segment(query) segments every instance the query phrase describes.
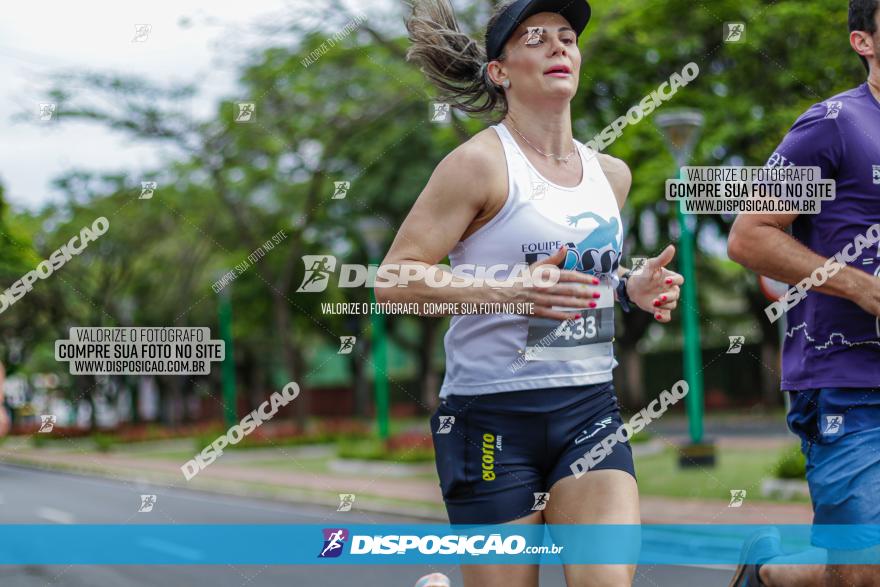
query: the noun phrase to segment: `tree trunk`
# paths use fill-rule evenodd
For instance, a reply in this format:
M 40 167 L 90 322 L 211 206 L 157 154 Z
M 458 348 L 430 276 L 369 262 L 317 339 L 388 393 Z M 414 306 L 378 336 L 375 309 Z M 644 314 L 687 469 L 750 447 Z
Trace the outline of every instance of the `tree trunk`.
M 273 311 L 275 319 L 276 336 L 281 343 L 282 367 L 288 381 L 296 381 L 299 375 L 305 373 L 301 369 L 303 361 L 293 337 L 289 304 L 282 294 L 273 291 Z M 293 404 L 294 418 L 300 429 L 305 430 L 308 416 L 310 412 L 310 398 L 303 388 L 305 381 L 297 381 L 302 391 Z
M 93 383 L 90 389 L 86 393 L 86 400 L 88 401 L 90 408 L 90 432 L 95 433 L 98 427 L 96 403 L 95 401 L 96 383 Z M 85 381 L 85 378 L 78 378 L 78 381 L 84 382 L 80 384 L 81 387 Z M 92 379 L 96 379 L 93 376 Z
M 137 383 L 128 387 L 131 395 L 131 418 L 130 420 L 132 424 L 137 424 L 141 423 L 140 411 L 139 410 L 140 395 Z

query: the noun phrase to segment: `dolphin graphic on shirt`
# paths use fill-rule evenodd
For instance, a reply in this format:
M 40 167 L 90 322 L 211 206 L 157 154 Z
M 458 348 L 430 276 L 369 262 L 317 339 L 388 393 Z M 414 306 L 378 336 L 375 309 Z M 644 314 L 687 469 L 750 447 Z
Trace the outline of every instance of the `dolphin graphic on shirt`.
M 579 243 L 568 243 L 569 248 L 564 261 L 563 270 L 575 270 L 594 274 L 601 273 L 611 273 L 619 264 L 619 259 L 621 248 L 621 240 L 619 235 L 620 225 L 616 217 L 606 219 L 590 211 L 567 217 L 569 225 L 576 227 L 580 220 L 592 218 L 598 225 Z

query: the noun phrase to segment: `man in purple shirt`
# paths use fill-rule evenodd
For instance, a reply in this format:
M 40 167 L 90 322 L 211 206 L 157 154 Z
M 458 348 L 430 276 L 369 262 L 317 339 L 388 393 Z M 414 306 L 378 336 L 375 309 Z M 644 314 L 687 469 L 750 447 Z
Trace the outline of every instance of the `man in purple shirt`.
M 849 23 L 851 44 L 868 70 L 867 83 L 817 104 L 801 116 L 768 161 L 768 166 L 812 166 L 821 168 L 822 178 L 836 181 L 836 199 L 823 202 L 819 215 L 779 214 L 739 215 L 731 231 L 728 247 L 729 257 L 758 273 L 789 284 L 810 283 L 794 304 L 788 303 L 786 335 L 783 350 L 782 389 L 792 397 L 787 425 L 801 437 L 814 513 L 812 544 L 827 550 L 827 564 L 788 564 L 780 549 L 778 531 L 759 532 L 744 548 L 744 562 L 738 569 L 730 587 L 779 586 L 880 586 L 880 566 L 833 563 L 843 559 L 879 563 L 880 525 L 880 285 L 880 114 L 880 13 L 877 0 L 850 0 Z M 843 534 L 827 525 L 847 525 Z M 828 264 L 833 256 L 840 265 Z

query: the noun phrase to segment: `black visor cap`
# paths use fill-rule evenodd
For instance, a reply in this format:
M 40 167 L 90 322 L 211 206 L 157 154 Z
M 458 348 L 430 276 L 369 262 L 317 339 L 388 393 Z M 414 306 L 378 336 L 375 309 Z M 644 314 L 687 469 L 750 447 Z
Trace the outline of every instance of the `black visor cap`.
M 591 8 L 587 0 L 518 0 L 512 4 L 499 16 L 494 25 L 486 34 L 486 49 L 488 62 L 494 60 L 501 55 L 504 45 L 519 25 L 530 16 L 543 12 L 551 12 L 558 13 L 568 20 L 578 37 L 589 22 L 591 14 Z

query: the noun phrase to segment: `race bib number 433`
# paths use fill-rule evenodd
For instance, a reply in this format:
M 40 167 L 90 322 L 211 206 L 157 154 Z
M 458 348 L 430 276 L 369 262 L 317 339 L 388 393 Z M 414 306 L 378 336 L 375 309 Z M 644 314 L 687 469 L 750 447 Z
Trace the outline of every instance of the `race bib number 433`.
M 568 312 L 575 311 L 580 314 L 580 318 L 566 321 L 536 317 L 529 317 L 525 356 L 526 361 L 544 361 L 577 360 L 600 356 L 607 357 L 612 351 L 611 347 L 614 336 L 614 296 L 612 287 L 605 279 L 598 288 L 601 294 L 596 308 L 583 308 L 553 307 Z

